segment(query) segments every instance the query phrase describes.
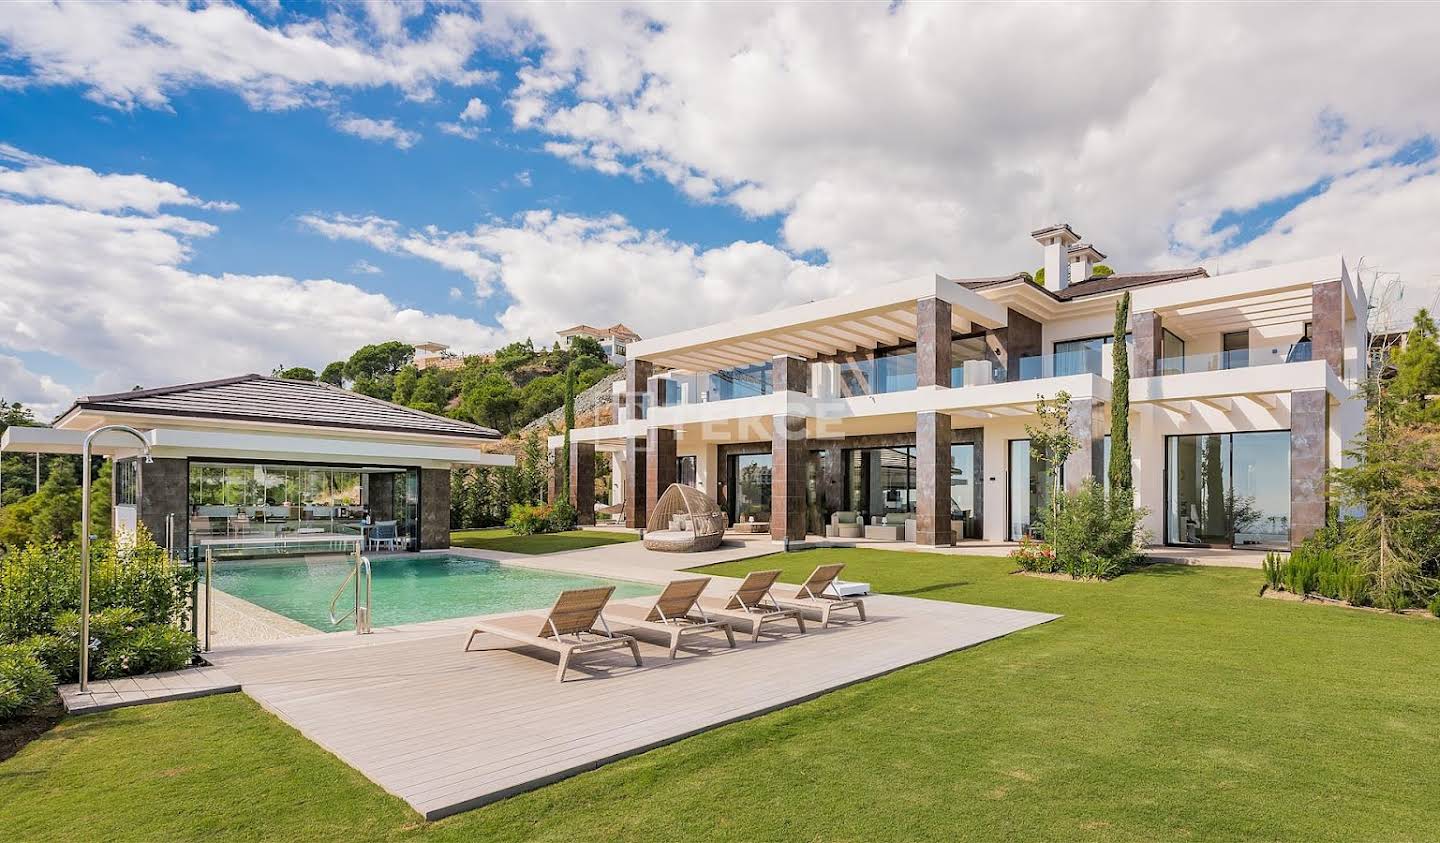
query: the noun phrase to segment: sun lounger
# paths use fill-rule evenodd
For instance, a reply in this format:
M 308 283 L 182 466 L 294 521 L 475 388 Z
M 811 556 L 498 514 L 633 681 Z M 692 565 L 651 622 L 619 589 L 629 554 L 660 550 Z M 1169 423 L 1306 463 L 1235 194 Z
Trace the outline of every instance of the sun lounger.
M 605 624 L 602 611 L 614 590 L 613 586 L 563 591 L 547 615 L 534 614 L 518 615 L 477 622 L 465 646 L 467 653 L 475 637 L 482 633 L 497 635 L 523 644 L 545 648 L 560 654 L 556 679 L 563 683 L 570 659 L 577 654 L 627 647 L 631 650 L 636 666 L 642 665 L 637 641 L 632 636 L 613 634 Z
M 732 649 L 735 645 L 732 623 L 724 620 L 712 620 L 701 611 L 698 619 L 689 616 L 711 579 L 710 577 L 671 581 L 651 607 L 625 604 L 609 604 L 604 611 L 606 621 L 617 628 L 662 632 L 669 636 L 669 659 L 674 659 L 683 636 L 719 631 L 725 634 Z
M 779 570 L 751 572 L 729 598 L 701 596 L 696 604 L 696 609 L 710 615 L 747 622 L 750 626 L 752 642 L 757 641 L 763 624 L 787 620 L 795 620 L 802 635 L 805 631 L 804 617 L 798 608 L 782 607 L 768 593 L 780 574 Z
M 771 594 L 780 605 L 798 608 L 817 610 L 821 613 L 822 628 L 827 628 L 832 612 L 839 609 L 855 608 L 862 622 L 866 620 L 863 600 L 855 597 L 842 597 L 834 587 L 840 573 L 845 567 L 843 563 L 819 565 L 802 586 L 798 587 L 778 585 L 771 587 Z

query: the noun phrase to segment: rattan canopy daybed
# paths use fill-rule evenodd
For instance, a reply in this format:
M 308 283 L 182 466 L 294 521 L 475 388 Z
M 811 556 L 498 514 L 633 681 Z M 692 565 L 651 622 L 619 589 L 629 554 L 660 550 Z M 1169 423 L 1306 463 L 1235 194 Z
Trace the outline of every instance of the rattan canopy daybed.
M 660 497 L 649 516 L 643 543 L 647 549 L 670 552 L 695 552 L 713 550 L 721 544 L 725 529 L 725 517 L 716 503 L 696 488 L 678 483 L 670 485 Z

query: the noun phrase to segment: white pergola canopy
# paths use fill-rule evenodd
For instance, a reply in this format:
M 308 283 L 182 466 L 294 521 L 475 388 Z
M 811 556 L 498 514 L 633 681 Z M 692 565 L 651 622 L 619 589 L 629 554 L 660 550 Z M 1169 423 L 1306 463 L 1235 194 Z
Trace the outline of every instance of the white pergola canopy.
M 687 371 L 708 371 L 764 362 L 776 356 L 789 355 L 805 359 L 913 342 L 917 336 L 917 304 L 920 299 L 936 298 L 950 303 L 952 329 L 962 333 L 1005 325 L 1005 308 L 944 277 L 935 275 L 888 284 L 871 290 L 760 314 L 631 344 L 627 354 L 666 367 Z

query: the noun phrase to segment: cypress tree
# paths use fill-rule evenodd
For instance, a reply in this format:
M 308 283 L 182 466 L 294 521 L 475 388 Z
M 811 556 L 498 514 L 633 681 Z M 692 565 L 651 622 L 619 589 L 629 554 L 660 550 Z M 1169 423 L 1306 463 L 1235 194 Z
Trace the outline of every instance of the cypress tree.
M 1128 353 L 1124 339 L 1126 333 L 1130 307 L 1130 295 L 1127 291 L 1117 304 L 1114 327 L 1112 393 L 1111 402 L 1111 451 L 1107 468 L 1111 498 L 1115 505 L 1126 507 L 1133 506 L 1133 486 L 1131 444 L 1129 426 L 1129 370 Z
M 575 397 L 577 374 L 577 366 L 572 362 L 566 370 L 564 401 L 564 441 L 559 468 L 561 481 L 557 486 L 562 500 L 568 500 L 570 480 L 569 475 L 569 467 L 571 447 L 571 432 L 575 424 Z

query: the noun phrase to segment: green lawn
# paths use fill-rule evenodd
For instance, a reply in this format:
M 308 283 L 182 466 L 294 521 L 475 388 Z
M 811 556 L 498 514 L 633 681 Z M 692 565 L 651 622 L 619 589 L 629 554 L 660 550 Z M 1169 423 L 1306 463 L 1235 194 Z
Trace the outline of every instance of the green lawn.
M 527 554 L 540 554 L 573 550 L 638 540 L 637 534 L 592 530 L 576 530 L 558 533 L 535 535 L 515 535 L 508 527 L 476 530 L 454 531 L 450 534 L 452 546 L 483 550 L 491 550 Z
M 1419 840 L 1440 837 L 1440 623 L 1256 598 L 1260 572 L 1159 566 L 1106 583 L 1057 582 L 1010 575 L 1007 560 L 855 550 L 817 550 L 706 569 L 729 574 L 780 563 L 795 582 L 821 560 L 847 561 L 846 577 L 894 593 L 1063 613 L 1055 622 L 900 671 L 755 720 L 732 725 L 467 814 L 426 825 L 402 805 L 238 695 L 71 719 L 0 767 L 0 827 L 16 840 L 348 839 L 503 840 L 1108 840 Z

